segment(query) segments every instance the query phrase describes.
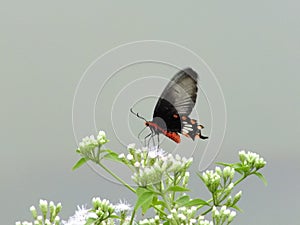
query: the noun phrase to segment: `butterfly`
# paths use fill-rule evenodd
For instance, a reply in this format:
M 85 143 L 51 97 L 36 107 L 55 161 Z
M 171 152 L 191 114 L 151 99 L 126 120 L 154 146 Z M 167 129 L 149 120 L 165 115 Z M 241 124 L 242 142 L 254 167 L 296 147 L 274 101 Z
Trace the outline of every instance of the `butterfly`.
M 206 139 L 209 137 L 201 135 L 201 130 L 205 127 L 202 125 L 197 123 L 197 121 L 189 117 L 195 105 L 197 96 L 198 86 L 197 88 L 198 75 L 192 68 L 187 68 L 176 73 L 166 86 L 156 104 L 154 111 L 152 120 L 148 121 L 137 113 L 133 112 L 131 107 L 131 112 L 141 119 L 145 120 L 145 125 L 151 129 L 151 133 L 145 137 L 145 140 L 150 137 L 149 142 L 156 134 L 157 136 L 159 146 L 159 134 L 162 134 L 171 139 L 177 143 L 180 143 L 181 139 L 179 133 L 194 140 L 195 138 Z

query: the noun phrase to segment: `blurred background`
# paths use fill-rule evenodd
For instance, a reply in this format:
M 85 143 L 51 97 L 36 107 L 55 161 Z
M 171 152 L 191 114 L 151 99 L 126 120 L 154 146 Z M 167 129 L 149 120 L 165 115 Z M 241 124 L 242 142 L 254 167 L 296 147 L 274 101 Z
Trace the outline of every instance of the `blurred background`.
M 123 2 L 116 3 L 101 1 L 28 1 L 5 1 L 1 3 L 0 14 L 1 33 L 0 40 L 0 98 L 1 102 L 0 131 L 1 142 L 0 187 L 2 224 L 12 224 L 16 221 L 30 219 L 29 206 L 38 204 L 40 198 L 63 203 L 62 218 L 66 219 L 74 213 L 77 205 L 88 204 L 94 196 L 108 198 L 114 203 L 124 198 L 134 205 L 135 198 L 129 191 L 94 172 L 88 165 L 74 172 L 70 170 L 79 157 L 74 153 L 77 146 L 77 137 L 95 133 L 94 127 L 89 124 L 94 118 L 97 129 L 106 129 L 111 143 L 107 146 L 120 152 L 126 151 L 112 127 L 116 127 L 117 132 L 131 130 L 121 140 L 137 141 L 134 136 L 143 125 L 142 121 L 129 115 L 127 108 L 132 107 L 123 100 L 124 110 L 111 111 L 107 104 L 111 103 L 111 98 L 123 92 L 112 92 L 121 89 L 139 77 L 156 76 L 163 80 L 158 86 L 150 85 L 144 91 L 151 97 L 153 89 L 159 95 L 163 87 L 176 71 L 174 67 L 164 67 L 156 70 L 157 65 L 144 67 L 132 67 L 119 73 L 115 82 L 111 81 L 108 92 L 100 94 L 95 107 L 95 118 L 75 117 L 78 126 L 74 137 L 72 122 L 72 105 L 76 87 L 87 68 L 101 55 L 115 47 L 129 42 L 147 39 L 165 40 L 180 44 L 192 50 L 204 59 L 213 71 L 222 88 L 227 108 L 227 126 L 225 138 L 215 161 L 236 162 L 239 150 L 244 149 L 256 152 L 263 156 L 268 163 L 263 171 L 268 181 L 268 186 L 264 186 L 261 181 L 254 177 L 241 184 L 243 196 L 239 206 L 245 211 L 237 216 L 233 224 L 284 224 L 297 224 L 300 197 L 298 193 L 300 182 L 297 178 L 300 167 L 299 158 L 300 133 L 299 74 L 300 48 L 299 12 L 300 4 L 295 1 L 254 1 L 248 2 L 234 1 L 218 2 L 197 1 L 177 3 L 170 1 L 156 2 L 134 1 L 130 4 Z M 200 92 L 195 117 L 200 114 L 201 120 L 210 134 L 209 110 Z M 139 111 L 150 119 L 156 99 L 148 97 Z M 197 178 L 192 178 L 190 187 L 200 195 L 208 195 Z M 176 153 L 184 154 L 186 148 L 169 144 L 166 139 L 166 149 L 176 147 Z M 118 124 L 118 116 L 126 116 L 127 126 Z M 138 99 L 143 99 L 143 92 L 137 89 L 136 94 Z M 206 145 L 202 141 L 196 149 L 200 152 Z M 106 118 L 102 110 L 107 110 L 113 114 Z M 195 146 L 190 140 L 184 140 L 184 145 Z M 99 74 L 104 83 L 109 74 Z M 192 173 L 197 173 L 197 166 L 193 166 Z

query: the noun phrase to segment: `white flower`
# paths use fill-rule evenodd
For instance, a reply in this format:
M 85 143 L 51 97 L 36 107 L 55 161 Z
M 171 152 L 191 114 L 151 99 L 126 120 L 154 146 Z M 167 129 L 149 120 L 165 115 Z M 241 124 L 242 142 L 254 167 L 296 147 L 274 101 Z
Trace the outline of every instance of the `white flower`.
M 157 157 L 164 157 L 166 155 L 166 151 L 165 153 L 160 147 L 159 149 L 156 145 L 155 147 L 150 148 L 148 154 L 149 157 L 153 159 Z
M 121 159 L 125 158 L 125 157 L 124 153 L 120 153 L 122 154 L 119 154 L 118 158 Z
M 172 213 L 171 215 L 170 213 L 167 217 L 168 219 L 172 219 L 173 217 Z
M 190 223 L 193 224 L 197 222 L 197 220 L 195 219 L 190 219 Z
M 186 220 L 186 216 L 184 214 L 180 213 L 179 215 L 178 213 L 178 218 L 183 219 L 181 220 Z
M 135 145 L 136 144 L 132 143 L 128 145 L 127 147 L 128 151 L 130 149 L 135 149 Z
M 266 161 L 256 153 L 255 153 L 248 151 L 247 153 L 243 150 L 239 152 L 240 161 L 245 165 L 248 165 L 252 167 L 255 167 L 257 170 L 265 166 L 266 165 Z
M 128 160 L 132 160 L 133 159 L 133 155 L 131 154 L 127 154 L 127 158 Z
M 118 212 L 122 212 L 131 211 L 132 209 L 132 207 L 125 201 L 122 202 L 120 199 L 120 202 L 118 204 L 114 205 L 115 211 Z
M 134 165 L 136 167 L 140 167 L 140 163 L 139 162 L 135 162 Z
M 233 220 L 236 215 L 236 212 L 235 211 L 231 211 L 228 217 L 228 223 L 229 223 Z
M 40 199 L 39 203 L 40 207 L 48 207 L 48 203 L 47 200 L 44 200 Z
M 99 131 L 99 132 L 97 136 L 98 141 L 99 140 L 105 138 L 106 138 L 106 133 L 103 131 Z
M 77 205 L 77 209 L 74 215 L 69 218 L 68 221 L 63 221 L 63 224 L 66 225 L 84 225 L 86 222 L 88 218 L 97 218 L 97 215 L 94 213 L 89 212 L 90 209 L 86 209 L 85 206 L 80 207 L 78 206 Z
M 234 183 L 230 183 L 228 186 L 228 190 L 232 190 L 234 186 Z
M 148 156 L 153 159 L 157 157 L 155 156 L 157 156 L 155 151 L 149 151 Z

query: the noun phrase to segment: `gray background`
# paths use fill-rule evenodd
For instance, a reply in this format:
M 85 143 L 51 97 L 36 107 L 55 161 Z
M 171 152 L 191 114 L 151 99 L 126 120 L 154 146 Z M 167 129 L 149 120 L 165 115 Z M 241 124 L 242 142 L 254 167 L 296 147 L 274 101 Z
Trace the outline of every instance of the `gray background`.
M 232 1 L 220 2 L 192 1 L 178 4 L 171 1 L 155 2 L 135 1 L 131 2 L 109 3 L 102 1 L 17 1 L 7 1 L 1 3 L 0 12 L 0 55 L 1 63 L 0 98 L 1 102 L 0 133 L 1 140 L 0 197 L 1 224 L 13 224 L 17 220 L 29 219 L 30 215 L 27 209 L 33 204 L 37 204 L 40 198 L 62 202 L 64 209 L 61 217 L 66 218 L 73 213 L 77 204 L 89 203 L 92 197 L 97 196 L 108 198 L 115 202 L 122 198 L 134 203 L 133 195 L 118 185 L 114 184 L 99 176 L 86 166 L 75 172 L 70 171 L 78 157 L 74 152 L 77 146 L 73 135 L 71 118 L 73 97 L 77 83 L 85 70 L 95 58 L 114 47 L 127 42 L 146 39 L 161 39 L 179 43 L 195 51 L 208 63 L 215 73 L 222 87 L 226 101 L 228 114 L 227 132 L 217 161 L 236 161 L 238 150 L 243 148 L 260 153 L 269 163 L 263 171 L 269 183 L 266 188 L 257 178 L 251 178 L 239 187 L 245 191 L 240 206 L 245 212 L 239 215 L 233 224 L 297 224 L 300 198 L 298 192 L 300 184 L 298 177 L 299 163 L 299 93 L 299 62 L 300 58 L 299 3 L 295 1 Z M 192 179 L 191 188 L 205 194 L 197 179 Z M 151 112 L 154 104 L 149 104 L 149 109 L 144 111 Z M 108 127 L 110 120 L 102 125 Z M 138 119 L 132 123 L 142 123 Z M 172 77 L 166 73 L 165 78 Z M 110 147 L 115 148 L 113 142 Z

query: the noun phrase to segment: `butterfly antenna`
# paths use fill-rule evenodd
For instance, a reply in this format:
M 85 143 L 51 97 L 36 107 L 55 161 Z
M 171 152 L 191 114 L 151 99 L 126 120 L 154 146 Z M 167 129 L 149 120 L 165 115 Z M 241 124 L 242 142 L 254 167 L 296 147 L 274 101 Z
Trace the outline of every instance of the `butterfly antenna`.
M 130 112 L 139 118 L 144 120 L 146 122 L 148 121 L 143 117 L 139 115 L 139 114 L 134 112 L 132 108 L 130 108 Z

